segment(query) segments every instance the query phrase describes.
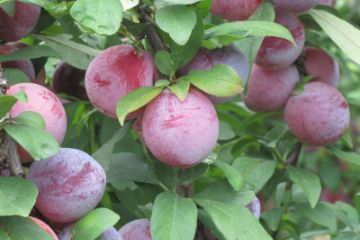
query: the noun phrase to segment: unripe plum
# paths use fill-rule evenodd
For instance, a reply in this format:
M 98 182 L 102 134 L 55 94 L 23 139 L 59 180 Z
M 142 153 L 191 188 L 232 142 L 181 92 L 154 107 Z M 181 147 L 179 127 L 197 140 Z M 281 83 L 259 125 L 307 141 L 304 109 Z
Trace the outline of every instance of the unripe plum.
M 152 240 L 151 236 L 150 223 L 148 219 L 138 219 L 126 224 L 118 231 L 123 240 Z
M 67 120 L 65 111 L 63 106 L 59 99 L 56 95 L 46 88 L 37 84 L 31 83 L 21 83 L 12 86 L 6 93 L 8 95 L 14 95 L 23 90 L 24 90 L 27 96 L 28 100 L 27 102 L 23 102 L 19 101 L 14 105 L 10 112 L 11 117 L 15 117 L 21 113 L 27 111 L 31 111 L 35 112 L 39 114 L 43 117 L 46 126 L 46 130 L 54 136 L 58 143 L 62 142 L 65 136 L 67 125 Z
M 285 109 L 285 119 L 291 131 L 301 142 L 316 146 L 323 146 L 334 143 L 339 139 L 349 126 L 350 122 L 350 114 L 349 107 L 345 99 L 337 89 L 327 84 L 319 82 L 312 82 L 304 85 L 304 91 L 299 95 L 291 97 L 287 103 Z
M 255 11 L 260 5 L 263 2 L 260 0 L 212 0 L 211 12 L 214 14 L 227 20 L 234 21 L 239 21 L 248 19 Z
M 273 0 L 274 3 L 276 8 L 279 9 L 296 13 L 306 12 L 319 3 L 319 0 Z
M 153 60 L 150 54 L 144 50 L 140 53 L 137 53 L 133 47 L 128 45 L 122 45 L 109 48 L 96 56 L 89 66 L 85 78 L 85 85 L 88 96 L 93 105 L 105 114 L 116 119 L 116 107 L 119 100 L 124 96 L 136 89 L 145 86 L 151 86 L 153 83 L 153 79 L 155 68 Z
M 300 79 L 299 73 L 295 66 L 291 66 L 285 69 L 277 70 L 271 70 L 262 68 L 254 64 L 248 85 L 248 91 L 245 97 L 245 103 L 248 108 L 254 111 L 259 112 L 273 112 L 282 110 L 287 102 Z
M 45 231 L 51 235 L 54 240 L 58 240 L 58 238 L 54 231 L 45 223 L 39 219 L 34 217 L 30 217 L 32 216 L 28 217 Z
M 14 68 L 22 71 L 26 74 L 30 81 L 34 81 L 35 79 L 35 72 L 34 67 L 32 63 L 29 59 L 25 60 L 21 60 L 5 62 L 2 62 L 2 66 L 5 68 Z M 5 55 L 9 54 L 18 50 L 18 44 L 10 43 L 3 45 L 0 46 L 0 55 Z
M 39 190 L 39 194 L 37 199 L 36 206 L 43 215 L 50 220 L 61 223 L 67 223 L 75 221 L 93 209 L 97 205 L 101 198 L 105 189 L 106 181 L 105 173 L 102 167 L 90 156 L 86 153 L 79 150 L 67 148 L 61 148 L 57 154 L 44 160 L 34 162 L 31 166 L 29 171 L 28 178 L 36 185 Z
M 179 76 L 187 75 L 190 71 L 197 70 L 207 70 L 212 68 L 218 64 L 223 64 L 227 65 L 236 71 L 240 77 L 242 81 L 246 82 L 248 78 L 249 72 L 249 65 L 247 57 L 237 48 L 234 46 L 230 46 L 211 51 L 204 49 L 200 49 L 197 54 L 190 63 L 178 71 Z M 232 98 L 226 97 L 221 97 L 209 96 L 213 103 L 220 103 L 225 102 Z
M 253 201 L 249 204 L 246 207 L 252 212 L 255 217 L 255 218 L 260 219 L 261 211 L 261 206 L 260 201 L 256 196 Z
M 82 99 L 86 98 L 86 92 L 84 86 L 81 85 L 81 83 L 85 78 L 85 71 L 74 67 L 64 62 L 60 62 L 57 66 L 53 75 L 52 82 L 52 90 L 56 93 L 63 93 L 68 95 L 77 97 Z
M 219 135 L 219 121 L 214 107 L 210 100 L 202 93 L 192 87 L 189 92 L 186 99 L 182 102 L 170 91 L 166 90 L 146 107 L 142 121 L 142 132 L 145 143 L 150 150 L 160 161 L 171 166 L 182 167 L 188 167 L 197 164 L 206 158 L 215 146 Z
M 327 54 L 324 50 L 317 48 L 313 48 L 307 47 L 304 52 L 305 58 L 304 64 L 306 73 L 315 78 L 314 81 L 326 83 L 331 85 L 335 87 L 338 85 L 340 78 L 340 69 L 338 64 L 336 60 L 331 56 Z
M 28 34 L 33 28 L 37 23 L 40 16 L 41 9 L 37 6 L 23 3 L 17 0 L 15 2 L 15 13 L 13 17 L 9 15 L 0 7 L 0 40 L 7 42 L 16 41 L 22 38 Z
M 289 41 L 285 39 L 274 37 L 266 37 L 263 42 L 256 58 L 256 62 L 259 66 L 272 69 L 279 69 L 288 67 L 293 64 L 300 55 L 303 49 L 305 41 L 305 34 L 304 27 L 302 23 L 296 15 L 292 13 L 283 11 L 277 11 L 276 16 L 276 23 L 280 24 L 287 28 L 290 32 L 295 40 L 296 44 L 295 46 Z

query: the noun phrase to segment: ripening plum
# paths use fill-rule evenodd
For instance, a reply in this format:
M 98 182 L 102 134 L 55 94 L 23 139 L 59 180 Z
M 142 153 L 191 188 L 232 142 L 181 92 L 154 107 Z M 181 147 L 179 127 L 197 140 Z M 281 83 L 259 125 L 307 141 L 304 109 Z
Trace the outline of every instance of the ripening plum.
M 21 60 L 5 62 L 2 62 L 2 66 L 5 68 L 14 68 L 23 71 L 29 79 L 30 81 L 34 81 L 35 79 L 35 71 L 32 62 L 28 59 L 24 60 Z M 15 43 L 7 43 L 9 44 L 1 45 L 0 48 L 0 55 L 4 55 L 9 54 L 18 50 L 19 48 L 19 44 Z M 24 46 L 20 46 L 21 49 Z
M 291 66 L 285 69 L 277 70 L 271 70 L 262 68 L 254 64 L 250 77 L 248 85 L 248 91 L 245 97 L 245 103 L 248 108 L 254 111 L 259 112 L 273 112 L 282 110 L 287 102 L 300 79 L 299 73 L 295 66 Z
M 253 201 L 249 204 L 246 207 L 252 212 L 255 217 L 255 218 L 260 219 L 261 211 L 261 206 L 260 201 L 256 196 Z
M 7 42 L 16 41 L 22 38 L 28 34 L 34 27 L 37 23 L 39 19 L 41 10 L 40 7 L 34 5 L 28 4 L 23 3 L 17 0 L 16 0 L 15 5 L 15 15 L 13 16 L 8 15 L 1 7 L 0 10 L 0 40 Z
M 57 66 L 53 75 L 52 82 L 52 90 L 56 93 L 61 94 L 61 93 L 80 98 L 81 99 L 86 99 L 86 92 L 84 87 L 81 83 L 85 78 L 85 71 L 74 67 L 64 62 L 60 62 Z
M 323 146 L 331 144 L 339 140 L 350 124 L 350 114 L 349 107 L 345 99 L 337 89 L 327 84 L 319 82 L 310 82 L 304 86 L 304 91 L 300 94 L 296 96 L 292 96 L 287 103 L 285 109 L 285 119 L 291 131 L 301 142 L 316 146 Z
M 123 240 L 151 240 L 152 238 L 151 239 L 150 221 L 147 219 L 139 219 L 128 223 L 125 225 L 118 231 Z
M 319 0 L 273 0 L 273 4 L 274 3 L 276 8 L 278 9 L 292 12 L 297 13 L 305 12 L 309 10 L 313 7 L 317 5 L 319 2 Z
M 247 81 L 249 73 L 249 64 L 247 58 L 239 49 L 234 46 L 229 46 L 227 47 L 211 51 L 204 49 L 200 49 L 197 54 L 190 63 L 178 71 L 179 76 L 187 75 L 190 71 L 197 70 L 207 70 L 212 68 L 218 64 L 223 64 L 227 65 L 235 70 L 240 77 L 243 82 Z M 221 103 L 227 101 L 233 97 L 223 97 L 209 96 L 213 103 Z
M 188 167 L 197 164 L 206 158 L 215 146 L 219 135 L 219 123 L 216 111 L 210 100 L 202 93 L 193 88 L 189 92 L 186 99 L 182 102 L 171 91 L 166 90 L 154 100 L 147 105 L 142 120 L 142 135 L 147 146 L 157 159 L 166 164 L 178 167 Z
M 300 55 L 303 49 L 305 41 L 305 34 L 304 27 L 302 23 L 296 15 L 292 13 L 283 11 L 277 11 L 276 16 L 276 23 L 280 24 L 287 28 L 290 32 L 295 40 L 296 44 L 295 46 L 289 41 L 285 39 L 274 37 L 266 37 L 263 42 L 256 58 L 256 62 L 259 66 L 272 69 L 279 69 L 288 67 L 293 64 Z
M 319 0 L 319 5 L 320 5 L 335 6 L 336 2 L 336 0 Z
M 85 78 L 85 85 L 88 96 L 93 105 L 105 114 L 116 119 L 116 107 L 119 100 L 124 96 L 136 89 L 145 86 L 151 86 L 153 83 L 153 77 L 155 74 L 155 66 L 152 58 L 150 54 L 144 50 L 140 53 L 137 53 L 133 47 L 128 45 L 122 45 L 109 48 L 96 56 L 89 66 Z
M 58 240 L 58 238 L 54 231 L 45 223 L 39 219 L 34 217 L 30 217 L 32 216 L 28 217 L 39 226 L 41 226 L 39 227 L 51 235 L 54 240 Z
M 41 212 L 43 216 L 55 222 L 62 223 L 70 223 L 80 218 L 94 208 L 100 201 L 105 189 L 106 181 L 105 172 L 98 162 L 86 153 L 76 149 L 65 148 L 61 148 L 57 154 L 44 160 L 34 162 L 31 166 L 29 171 L 28 178 L 39 188 L 39 193 L 36 204 L 37 209 Z
M 304 50 L 305 61 L 304 62 L 305 70 L 309 75 L 313 77 L 315 81 L 326 83 L 331 85 L 335 87 L 338 85 L 340 78 L 340 69 L 337 61 L 323 50 L 318 48 L 313 48 L 309 47 Z
M 46 88 L 37 84 L 31 83 L 22 83 L 11 86 L 6 95 L 14 95 L 23 90 L 24 90 L 28 98 L 28 102 L 24 102 L 18 101 L 13 107 L 10 112 L 11 117 L 15 117 L 21 113 L 27 111 L 32 111 L 37 113 L 41 115 L 44 119 L 47 131 L 52 134 L 59 143 L 63 141 L 66 131 L 67 125 L 67 121 L 66 114 L 64 108 L 59 99 L 56 95 Z
M 234 21 L 239 21 L 248 19 L 255 11 L 260 5 L 262 2 L 262 0 L 212 0 L 211 12 L 214 14 L 227 20 Z
M 350 202 L 351 199 L 346 192 L 345 192 L 343 187 L 341 187 L 336 191 L 334 191 L 329 188 L 327 188 L 323 189 L 321 196 L 321 201 L 332 203 L 335 203 L 339 201 L 346 202 Z

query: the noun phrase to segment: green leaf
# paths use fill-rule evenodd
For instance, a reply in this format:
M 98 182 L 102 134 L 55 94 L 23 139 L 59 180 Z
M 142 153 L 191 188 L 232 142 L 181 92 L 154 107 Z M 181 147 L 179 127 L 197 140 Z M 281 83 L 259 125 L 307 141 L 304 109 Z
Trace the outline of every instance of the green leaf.
M 242 22 L 230 22 L 221 24 L 208 29 L 205 31 L 205 35 L 207 38 L 214 37 L 224 36 L 228 36 L 240 39 L 254 36 L 265 37 L 267 36 L 283 38 L 289 41 L 294 44 L 296 44 L 291 34 L 288 29 L 281 25 L 276 23 L 265 21 L 244 21 Z
M 195 166 L 194 167 L 181 169 L 178 174 L 177 183 L 177 185 L 181 185 L 190 183 L 205 175 L 209 168 L 209 165 L 207 164 L 199 164 Z
M 355 152 L 347 152 L 340 150 L 336 148 L 331 148 L 331 150 L 335 156 L 342 160 L 358 166 L 360 166 L 360 154 Z
M 133 112 L 139 109 L 144 106 L 155 98 L 162 93 L 163 88 L 149 87 L 143 87 L 133 91 L 126 96 L 125 96 L 118 102 L 117 107 L 117 115 L 121 125 L 123 125 L 128 114 Z
M 190 199 L 185 199 L 173 192 L 165 192 L 160 194 L 156 197 L 151 218 L 151 232 L 152 238 L 159 240 L 192 240 L 194 239 L 197 226 L 197 209 L 195 203 Z
M 169 34 L 172 39 L 179 45 L 183 45 L 187 43 L 189 39 L 193 29 L 196 23 L 196 15 L 194 11 L 189 8 L 185 6 L 179 5 L 170 5 L 172 6 L 167 6 L 159 9 L 156 13 L 155 18 L 157 25 L 164 31 Z
M 40 40 L 42 40 L 58 54 L 60 58 L 71 65 L 80 69 L 86 70 L 88 66 L 92 60 L 100 51 L 89 47 L 85 45 L 80 44 L 70 40 L 60 35 L 56 36 L 45 36 L 41 35 L 33 34 L 34 37 Z
M 15 121 L 17 124 L 21 124 L 38 128 L 45 130 L 46 124 L 45 126 L 45 122 L 41 115 L 37 114 L 39 113 L 29 111 L 25 111 L 16 116 Z
M 221 64 L 215 65 L 212 69 L 201 71 L 191 71 L 186 77 L 182 77 L 189 81 L 195 86 L 201 90 L 211 95 L 222 97 L 226 97 L 233 96 L 240 93 L 244 90 L 243 83 L 240 78 L 238 74 L 230 67 L 226 65 Z
M 11 96 L 0 96 L 0 119 L 1 119 L 10 111 L 14 104 L 15 105 L 17 101 L 17 99 L 15 97 Z
M 18 69 L 12 68 L 3 68 L 5 77 L 8 81 L 9 85 L 14 85 L 18 83 L 30 82 L 30 81 L 27 75 L 22 71 Z
M 34 128 L 33 126 L 25 125 L 6 125 L 4 128 L 8 135 L 9 135 L 17 142 L 36 160 L 45 159 L 56 154 L 59 150 L 59 145 L 55 138 L 49 133 L 39 128 Z
M 320 181 L 318 176 L 310 172 L 305 171 L 301 169 L 293 167 L 289 167 L 289 173 L 290 179 L 302 189 L 312 208 L 314 208 L 316 205 L 320 197 L 321 193 L 321 186 Z
M 155 63 L 160 72 L 168 76 L 174 71 L 173 61 L 172 61 L 170 53 L 164 50 L 159 50 L 161 51 L 156 52 L 155 59 Z
M 117 223 L 120 218 L 118 214 L 108 209 L 104 208 L 99 208 L 90 212 L 76 222 L 72 229 L 73 234 L 71 240 L 77 240 L 94 239 L 102 233 Z
M 214 161 L 214 165 L 221 169 L 224 173 L 230 184 L 236 191 L 238 191 L 242 188 L 243 184 L 243 177 L 239 171 L 237 169 L 230 165 L 224 162 L 217 160 L 218 161 Z
M 5 231 L 10 240 L 16 240 L 53 240 L 49 233 L 48 233 L 41 228 L 34 222 L 28 218 L 21 217 L 17 216 L 13 216 L 11 217 L 0 217 L 0 224 L 1 228 Z
M 122 6 L 124 11 L 125 11 L 134 7 L 138 5 L 139 4 L 139 0 L 120 0 Z
M 168 80 L 163 79 L 161 80 L 157 80 L 154 85 L 156 87 L 166 87 L 170 85 L 172 83 Z
M 168 87 L 178 98 L 180 101 L 184 101 L 186 98 L 190 88 L 190 82 L 186 79 L 182 78 L 184 79 L 179 79 L 175 84 Z
M 162 1 L 167 2 L 173 4 L 177 4 L 182 5 L 180 4 L 186 5 L 193 4 L 201 1 L 199 0 L 164 0 Z
M 4 12 L 10 16 L 14 16 L 15 14 L 15 2 L 11 1 L 7 1 L 9 2 L 3 2 L 1 3 L 0 1 L 0 7 Z
M 320 26 L 328 35 L 339 47 L 341 49 L 347 54 L 349 58 L 359 65 L 360 65 L 360 42 L 358 41 L 360 38 L 360 30 L 353 26 L 349 23 L 342 19 L 326 11 L 322 10 L 318 10 L 312 9 L 314 10 L 310 10 L 310 14 Z
M 0 229 L 0 239 L 5 240 L 11 240 L 8 235 L 4 230 Z
M 0 216 L 11 216 L 16 215 L 26 217 L 29 215 L 32 209 L 35 204 L 38 193 L 37 187 L 30 181 L 24 179 L 19 177 L 2 177 L 0 180 Z
M 265 221 L 268 227 L 273 231 L 277 230 L 279 226 L 281 219 L 283 215 L 284 211 L 282 208 L 272 208 L 270 209 L 261 215 L 261 219 L 262 217 Z
M 262 227 L 258 220 L 256 220 L 252 213 L 246 208 L 242 206 L 232 205 L 212 201 L 204 200 L 195 200 L 199 205 L 204 208 L 206 215 L 199 215 L 200 219 L 208 228 L 212 229 L 216 228 L 215 234 L 218 238 L 222 239 L 237 240 L 235 239 L 258 240 L 270 240 L 272 239 L 268 234 Z
M 133 123 L 134 122 L 129 122 L 125 124 L 125 126 L 116 131 L 109 141 L 108 141 L 101 146 L 96 152 L 92 154 L 92 157 L 97 160 L 100 164 L 105 170 L 106 172 L 111 164 L 111 162 L 114 150 L 116 144 L 124 138 L 126 134 L 129 130 Z
M 115 34 L 119 29 L 121 24 L 123 11 L 121 3 L 119 0 L 77 0 L 70 9 L 70 13 L 73 18 L 82 26 L 86 29 L 90 29 L 92 31 L 101 35 L 109 36 Z
M 240 157 L 235 159 L 233 163 L 233 167 L 234 167 L 243 175 L 244 181 L 254 188 L 254 192 L 259 192 L 269 180 L 275 172 L 276 165 L 276 161 L 267 161 L 260 159 L 248 157 Z
M 59 58 L 59 55 L 51 48 L 47 46 L 43 45 L 34 45 L 24 48 L 20 49 L 11 53 L 4 55 L 0 55 L 0 62 L 13 61 L 27 59 L 33 59 L 43 57 L 54 57 Z
M 141 159 L 132 153 L 117 153 L 112 156 L 110 165 L 107 172 L 106 171 L 107 180 L 109 183 L 121 181 L 131 181 L 147 183 L 153 184 L 157 184 L 158 182 L 157 178 L 153 169 L 142 159 Z

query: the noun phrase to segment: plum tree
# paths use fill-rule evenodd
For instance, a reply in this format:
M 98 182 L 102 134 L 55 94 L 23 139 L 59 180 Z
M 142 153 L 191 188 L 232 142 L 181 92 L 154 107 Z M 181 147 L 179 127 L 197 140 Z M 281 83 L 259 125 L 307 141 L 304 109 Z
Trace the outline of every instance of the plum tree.
M 30 59 L 24 59 L 26 60 L 21 60 L 5 62 L 2 62 L 2 66 L 5 68 L 14 68 L 22 71 L 26 74 L 30 81 L 34 81 L 35 79 L 35 72 L 34 67 Z M 0 48 L 0 55 L 4 55 L 9 54 L 18 50 L 18 49 L 23 47 L 24 46 L 17 44 L 19 43 L 6 43 L 8 44 L 1 45 Z
M 74 67 L 67 63 L 61 61 L 57 66 L 53 75 L 52 82 L 52 90 L 56 93 L 61 93 L 80 98 L 81 99 L 86 99 L 86 92 L 84 86 L 81 84 L 85 78 L 85 71 Z
M 189 92 L 186 99 L 182 102 L 170 91 L 166 90 L 146 107 L 142 120 L 142 132 L 145 143 L 150 150 L 159 160 L 168 165 L 180 167 L 186 167 L 194 165 L 205 159 L 215 146 L 219 133 L 219 123 L 217 114 L 210 100 L 202 93 L 193 88 Z
M 259 112 L 272 112 L 282 110 L 287 102 L 300 79 L 299 73 L 297 69 L 293 66 L 284 69 L 278 70 L 271 70 L 262 68 L 256 65 L 254 65 L 251 73 L 248 85 L 248 91 L 245 97 L 245 103 L 248 108 L 254 111 Z
M 245 20 L 250 17 L 255 10 L 259 7 L 262 1 L 260 0 L 213 0 L 212 3 L 211 8 L 211 12 L 215 15 L 219 16 L 227 20 L 236 21 Z
M 22 38 L 28 34 L 33 28 L 37 24 L 40 14 L 41 9 L 37 6 L 29 4 L 25 4 L 17 0 L 15 2 L 14 16 L 9 15 L 0 7 L 0 40 L 7 42 L 16 41 Z
M 51 235 L 54 240 L 58 240 L 58 238 L 54 231 L 45 223 L 39 219 L 34 217 L 30 217 L 32 216 L 28 217 L 45 231 Z
M 291 97 L 287 103 L 285 109 L 285 119 L 291 131 L 301 142 L 316 146 L 324 146 L 336 142 L 350 125 L 350 114 L 349 107 L 345 99 L 337 89 L 327 84 L 319 82 L 312 82 L 304 85 L 304 90 L 301 94 Z
M 253 214 L 257 219 L 260 219 L 261 211 L 261 206 L 260 201 L 256 196 L 253 201 L 249 204 L 246 206 Z
M 14 105 L 10 112 L 11 117 L 15 117 L 21 113 L 27 111 L 31 111 L 35 112 L 39 114 L 43 117 L 46 126 L 46 130 L 54 136 L 58 142 L 58 144 L 62 142 L 65 136 L 67 125 L 67 121 L 66 114 L 64 108 L 59 99 L 56 95 L 46 88 L 37 84 L 31 83 L 21 83 L 12 86 L 6 93 L 8 95 L 14 95 L 23 90 L 24 90 L 27 96 L 28 100 L 27 102 L 23 102 L 19 101 Z
M 204 49 L 200 49 L 197 54 L 192 61 L 178 71 L 179 76 L 183 76 L 194 70 L 207 70 L 212 68 L 218 64 L 223 64 L 227 65 L 232 68 L 237 72 L 240 77 L 242 81 L 246 82 L 248 78 L 249 72 L 249 65 L 247 57 L 237 48 L 233 46 L 226 47 L 211 51 Z M 220 103 L 225 102 L 232 98 L 226 97 L 221 97 L 209 96 L 211 100 L 215 103 Z
M 272 69 L 279 69 L 288 67 L 293 64 L 300 55 L 303 49 L 305 41 L 305 34 L 304 27 L 302 23 L 296 15 L 292 13 L 284 11 L 276 11 L 276 23 L 280 24 L 287 28 L 291 33 L 296 43 L 295 46 L 287 40 L 281 38 L 273 37 L 266 37 L 263 42 L 256 58 L 256 62 L 259 66 Z
M 153 77 L 155 74 L 155 67 L 153 59 L 149 53 L 143 50 L 139 54 L 131 45 L 122 45 L 109 48 L 96 56 L 87 69 L 85 79 L 85 85 L 88 96 L 93 105 L 105 114 L 116 119 L 116 106 L 118 101 L 124 96 L 134 90 L 143 86 L 151 86 L 153 83 Z
M 273 0 L 274 3 L 277 9 L 279 9 L 296 13 L 305 12 L 309 10 L 313 7 L 319 3 L 319 0 L 290 0 L 292 1 L 286 0 Z
M 78 219 L 91 210 L 97 205 L 101 198 L 105 189 L 106 181 L 105 173 L 101 166 L 90 156 L 86 153 L 76 149 L 66 148 L 62 148 L 56 155 L 41 161 L 35 162 L 31 165 L 29 172 L 28 177 L 39 189 L 39 195 L 37 199 L 36 206 L 43 216 L 55 222 L 64 223 L 69 223 Z
M 305 71 L 317 81 L 329 84 L 336 87 L 340 80 L 340 69 L 338 64 L 336 60 L 322 49 L 309 47 L 304 50 L 305 61 L 304 61 Z
M 129 222 L 125 225 L 118 231 L 123 240 L 152 240 L 151 236 L 150 223 L 148 219 L 140 219 Z

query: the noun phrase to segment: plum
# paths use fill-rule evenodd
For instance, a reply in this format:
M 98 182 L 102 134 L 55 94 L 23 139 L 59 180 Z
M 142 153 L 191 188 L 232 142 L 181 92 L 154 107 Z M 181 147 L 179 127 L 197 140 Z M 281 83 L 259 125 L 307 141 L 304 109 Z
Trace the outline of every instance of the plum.
M 34 217 L 32 217 L 30 216 L 29 218 L 38 225 L 42 229 L 51 235 L 54 240 L 58 240 L 58 238 L 54 231 L 45 223 L 39 219 Z
M 34 162 L 31 166 L 29 171 L 28 178 L 36 185 L 39 190 L 39 194 L 37 199 L 36 206 L 43 216 L 52 221 L 60 223 L 69 223 L 75 221 L 93 209 L 100 201 L 105 189 L 106 183 L 106 177 L 103 168 L 90 156 L 86 153 L 76 149 L 66 148 L 61 148 L 57 154 L 44 160 Z
M 287 103 L 285 109 L 285 119 L 291 131 L 301 142 L 316 146 L 323 146 L 331 144 L 339 140 L 350 124 L 350 114 L 349 107 L 345 99 L 337 89 L 327 84 L 320 82 L 310 82 L 304 86 L 304 90 L 301 94 L 291 97 Z
M 276 11 L 276 23 L 281 24 L 289 30 L 293 37 L 297 45 L 294 45 L 289 41 L 285 39 L 274 37 L 266 37 L 263 42 L 259 50 L 256 60 L 256 62 L 259 66 L 272 69 L 279 69 L 288 67 L 293 64 L 300 55 L 303 49 L 305 41 L 305 34 L 304 27 L 302 23 L 296 15 L 292 13 L 283 11 Z
M 336 4 L 336 0 L 319 0 L 319 5 L 320 5 L 335 6 Z
M 53 75 L 52 82 L 52 90 L 56 93 L 60 94 L 61 93 L 80 98 L 81 99 L 86 99 L 86 92 L 84 86 L 80 84 L 85 78 L 85 71 L 74 67 L 67 63 L 61 61 L 57 66 Z
M 323 189 L 321 196 L 321 200 L 325 202 L 334 203 L 335 203 L 338 201 L 346 202 L 350 202 L 351 200 L 351 199 L 346 192 L 345 193 L 343 186 L 336 191 L 334 191 L 328 188 Z
M 293 66 L 284 69 L 278 70 L 273 70 L 265 69 L 260 67 L 255 64 L 253 67 L 250 77 L 248 85 L 248 91 L 245 97 L 245 103 L 248 108 L 254 111 L 259 112 L 273 112 L 282 110 L 287 102 L 300 79 L 299 73 L 297 69 Z
M 336 60 L 322 49 L 309 47 L 305 49 L 304 54 L 305 58 L 304 62 L 305 70 L 307 74 L 313 77 L 315 81 L 317 81 L 329 84 L 335 87 L 337 86 L 340 80 L 340 69 L 338 64 Z
M 130 222 L 125 225 L 118 231 L 123 240 L 151 240 L 152 238 L 151 239 L 150 221 L 147 219 L 139 219 Z
M 17 0 L 15 2 L 15 13 L 13 17 L 9 15 L 0 7 L 0 40 L 7 42 L 16 41 L 26 36 L 34 27 L 38 21 L 40 16 L 41 8 L 37 6 L 23 3 Z
M 256 196 L 253 201 L 249 204 L 246 207 L 252 212 L 255 217 L 255 218 L 260 219 L 261 211 L 261 206 L 260 201 Z
M 155 74 L 155 67 L 153 59 L 149 53 L 143 50 L 139 54 L 132 46 L 126 45 L 122 45 L 109 48 L 97 55 L 87 69 L 85 77 L 85 85 L 88 96 L 93 105 L 105 114 L 116 119 L 116 107 L 119 100 L 124 96 L 136 89 L 145 86 L 151 86 L 153 83 L 153 78 Z M 137 116 L 138 114 L 133 114 L 133 116 Z
M 114 227 L 112 227 L 110 228 L 104 232 L 99 236 L 99 240 L 123 240 L 119 233 L 118 232 Z M 72 238 L 72 225 L 65 227 L 59 235 L 59 240 L 71 240 Z
M 227 65 L 232 68 L 237 72 L 240 77 L 242 81 L 246 82 L 248 78 L 249 72 L 249 65 L 247 57 L 237 48 L 233 46 L 226 47 L 211 51 L 204 49 L 200 49 L 197 54 L 192 61 L 178 71 L 179 76 L 187 75 L 190 71 L 197 70 L 207 70 L 212 68 L 218 64 L 223 64 Z M 221 97 L 209 96 L 210 100 L 216 104 L 225 102 L 232 97 Z
M 201 92 L 191 87 L 186 99 L 182 103 L 172 92 L 166 90 L 154 100 L 147 105 L 142 120 L 142 132 L 143 138 L 147 146 L 154 155 L 162 162 L 171 166 L 182 167 L 188 167 L 197 164 L 206 158 L 215 146 L 219 135 L 219 121 L 214 107 L 210 100 Z
M 26 74 L 30 81 L 35 81 L 35 71 L 32 62 L 28 59 L 25 60 L 21 60 L 5 62 L 2 62 L 2 66 L 5 68 L 14 68 L 22 71 Z M 4 55 L 9 54 L 18 50 L 19 48 L 19 44 L 15 43 L 7 43 L 9 44 L 1 45 L 0 48 L 0 55 Z M 20 46 L 21 49 L 24 46 Z
M 21 113 L 25 111 L 31 111 L 35 112 L 39 114 L 43 117 L 46 126 L 46 130 L 54 136 L 58 143 L 62 142 L 65 136 L 67 125 L 67 120 L 65 111 L 63 106 L 59 99 L 56 95 L 46 88 L 40 85 L 32 83 L 21 83 L 12 86 L 6 93 L 8 95 L 14 95 L 23 90 L 24 90 L 28 98 L 28 102 L 24 102 L 18 101 L 13 107 L 10 112 L 11 117 L 15 117 Z
M 319 0 L 273 0 L 273 4 L 274 3 L 276 8 L 279 9 L 296 13 L 306 12 L 319 3 Z
M 234 21 L 239 21 L 248 19 L 255 11 L 260 5 L 262 2 L 262 0 L 212 0 L 211 11 L 213 14 L 223 18 L 227 20 Z

